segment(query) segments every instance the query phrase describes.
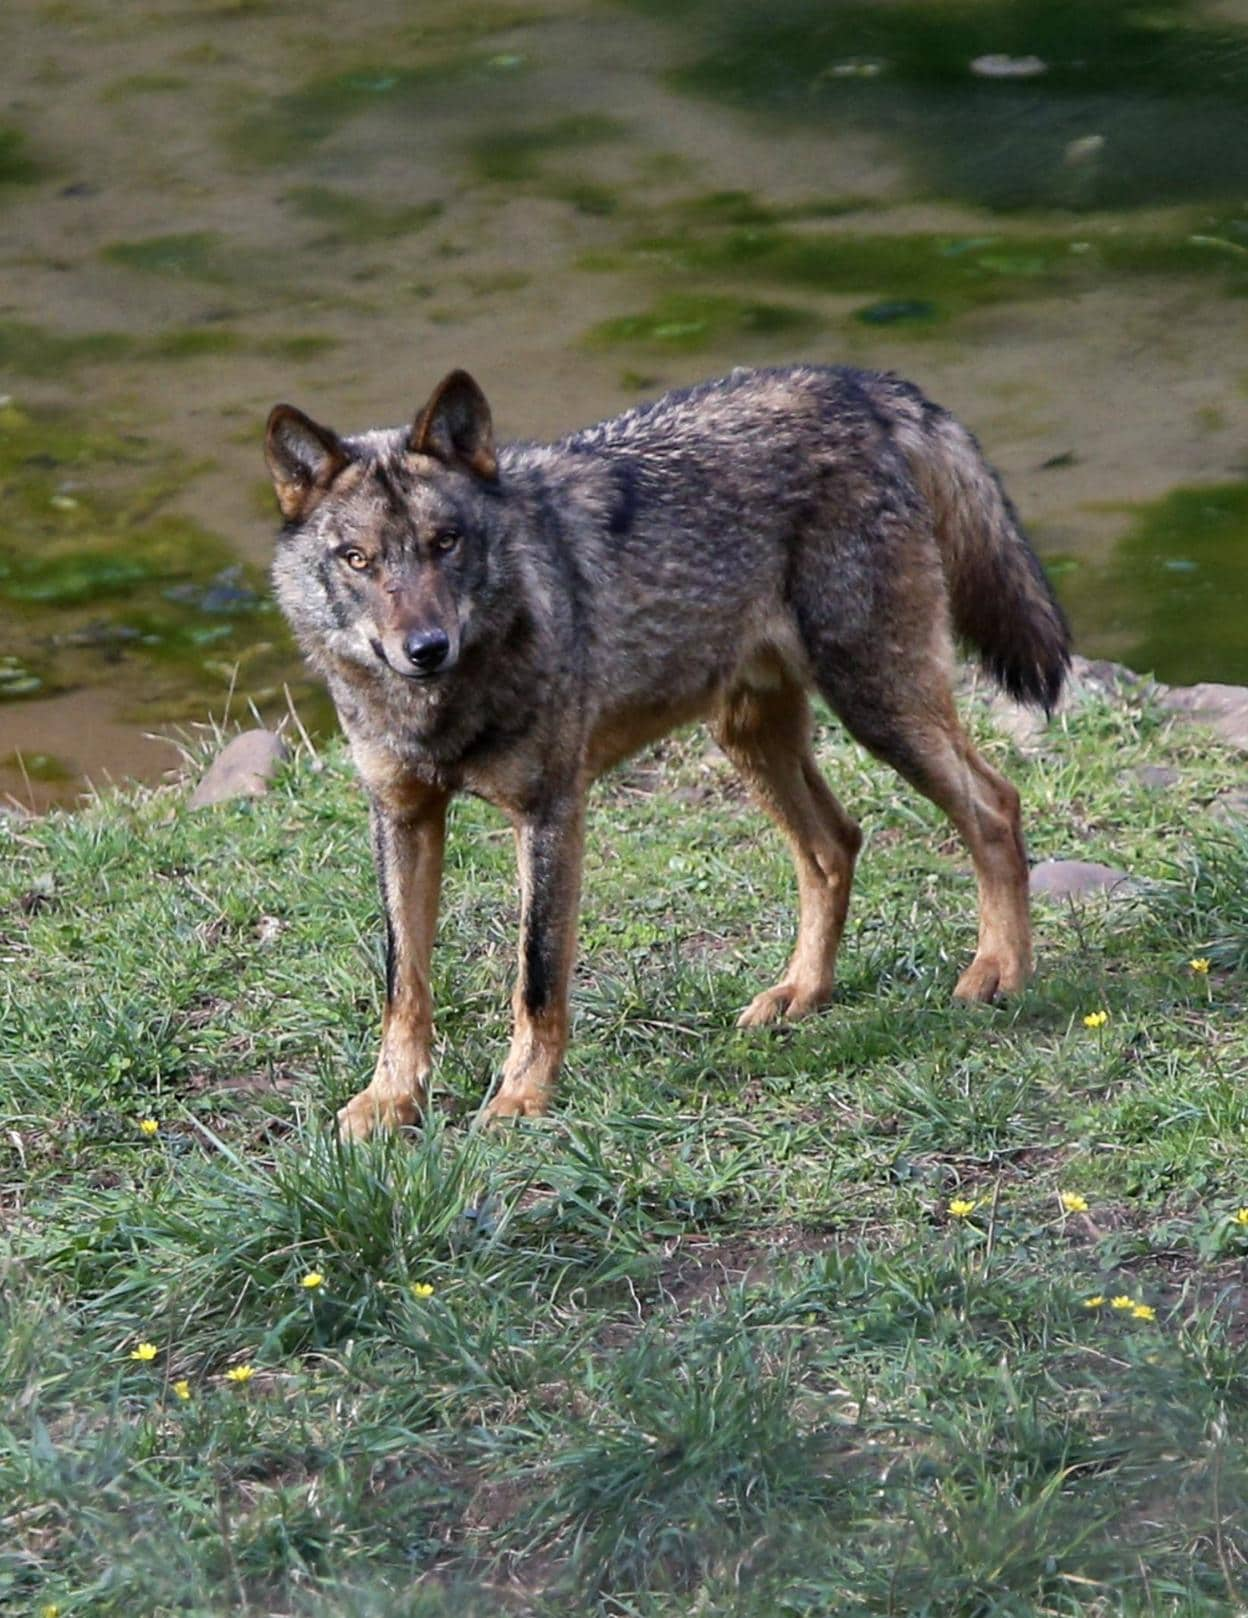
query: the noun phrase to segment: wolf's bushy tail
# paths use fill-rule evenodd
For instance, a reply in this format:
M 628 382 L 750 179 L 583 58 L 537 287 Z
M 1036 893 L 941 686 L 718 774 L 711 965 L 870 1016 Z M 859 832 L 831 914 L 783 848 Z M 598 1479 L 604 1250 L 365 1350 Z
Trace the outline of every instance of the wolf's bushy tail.
M 910 419 L 898 433 L 918 485 L 930 502 L 948 587 L 954 631 L 978 650 L 983 666 L 1015 700 L 1034 704 L 1052 712 L 1070 662 L 1070 632 L 1045 574 L 1022 529 L 1016 511 L 972 434 L 948 413 L 925 402 L 921 423 Z

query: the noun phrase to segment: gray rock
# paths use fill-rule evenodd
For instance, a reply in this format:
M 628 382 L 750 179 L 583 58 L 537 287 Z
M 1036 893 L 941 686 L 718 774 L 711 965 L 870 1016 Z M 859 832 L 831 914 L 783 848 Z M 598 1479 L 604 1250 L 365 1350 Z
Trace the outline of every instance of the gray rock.
M 1178 784 L 1181 779 L 1181 772 L 1174 768 L 1162 765 L 1148 765 L 1136 766 L 1129 774 L 1140 785 L 1151 791 L 1164 791 Z
M 1032 896 L 1063 897 L 1081 897 L 1094 893 L 1107 893 L 1122 889 L 1130 880 L 1127 872 L 1098 863 L 1075 860 L 1048 860 L 1037 864 L 1030 872 L 1029 885 Z
M 1161 705 L 1178 717 L 1207 725 L 1226 742 L 1240 751 L 1248 752 L 1248 687 L 1210 682 L 1204 682 L 1188 687 L 1171 687 L 1162 692 L 1159 698 Z
M 194 810 L 241 796 L 262 796 L 267 792 L 276 771 L 289 754 L 283 738 L 273 732 L 259 729 L 244 732 L 233 738 L 215 759 L 191 795 L 189 806 Z
M 1219 793 L 1212 801 L 1209 807 L 1209 816 L 1219 824 L 1232 825 L 1241 821 L 1248 821 L 1248 788 L 1232 788 Z
M 1154 682 L 1123 665 L 1104 659 L 1088 659 L 1075 653 L 1071 659 L 1070 669 L 1060 706 L 1065 707 L 1075 706 L 1091 697 L 1100 697 L 1121 701 L 1133 694 L 1143 694 Z
M 1114 703 L 1127 703 L 1153 689 L 1153 683 L 1122 665 L 1106 660 L 1090 660 L 1076 654 L 1072 656 L 1070 669 L 1056 708 L 1058 715 L 1077 709 L 1090 700 L 1107 700 Z M 1004 693 L 994 690 L 979 677 L 973 677 L 970 689 L 984 700 L 993 725 L 1025 753 L 1035 751 L 1049 724 L 1042 711 L 1016 703 Z

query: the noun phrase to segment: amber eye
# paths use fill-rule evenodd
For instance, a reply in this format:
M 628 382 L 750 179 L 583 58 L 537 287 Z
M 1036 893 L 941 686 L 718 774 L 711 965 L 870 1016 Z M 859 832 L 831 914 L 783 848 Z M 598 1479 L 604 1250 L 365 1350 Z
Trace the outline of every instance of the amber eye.
M 340 553 L 342 558 L 351 569 L 358 571 L 365 571 L 370 565 L 368 557 L 359 548 L 349 548 Z
M 432 542 L 433 549 L 442 554 L 448 554 L 458 546 L 461 535 L 455 530 L 445 530 L 435 535 Z

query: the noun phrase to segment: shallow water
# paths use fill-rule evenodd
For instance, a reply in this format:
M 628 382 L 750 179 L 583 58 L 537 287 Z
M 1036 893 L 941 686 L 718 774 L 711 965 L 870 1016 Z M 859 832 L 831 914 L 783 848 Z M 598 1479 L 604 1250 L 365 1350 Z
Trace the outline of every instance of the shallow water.
M 293 699 L 313 727 L 332 723 L 269 606 L 264 575 L 274 524 L 258 446 L 267 407 L 285 397 L 345 430 L 405 419 L 447 368 L 467 365 L 488 390 L 503 434 L 550 435 L 731 365 L 811 358 L 893 368 L 912 376 L 977 430 L 1051 565 L 1084 651 L 1121 657 L 1171 680 L 1248 678 L 1248 0 L 1212 6 L 1035 0 L 893 3 L 540 0 L 533 4 L 197 4 L 62 3 L 9 8 L 0 26 L 6 69 L 0 143 L 0 790 L 36 806 L 133 774 L 153 779 L 177 754 L 151 734 L 254 709 L 271 720 Z

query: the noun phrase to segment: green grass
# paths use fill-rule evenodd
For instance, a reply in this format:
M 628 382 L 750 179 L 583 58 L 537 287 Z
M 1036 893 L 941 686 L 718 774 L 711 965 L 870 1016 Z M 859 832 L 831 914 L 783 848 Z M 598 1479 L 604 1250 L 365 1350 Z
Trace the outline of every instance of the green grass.
M 973 943 L 973 890 L 940 818 L 828 726 L 819 737 L 824 765 L 868 831 L 835 1006 L 771 1037 L 737 1033 L 732 1013 L 782 968 L 792 928 L 792 883 L 782 846 L 695 734 L 600 788 L 591 819 L 574 1037 L 558 1112 L 546 1123 L 483 1133 L 471 1116 L 504 1051 L 516 908 L 509 833 L 483 805 L 455 805 L 435 979 L 440 1035 L 436 1116 L 424 1132 L 344 1152 L 329 1134 L 333 1110 L 367 1076 L 377 1032 L 380 959 L 362 800 L 341 750 L 299 755 L 268 798 L 192 815 L 170 792 L 114 797 L 80 814 L 0 824 L 0 1163 L 0 1602 L 16 1612 L 371 1614 L 866 1615 L 1219 1615 L 1239 1612 L 1248 1548 L 1248 1381 L 1244 1377 L 1248 1100 L 1248 839 L 1206 813 L 1237 761 L 1149 709 L 1089 705 L 1053 729 L 1026 761 L 977 720 L 985 747 L 1023 789 L 1032 852 L 1120 863 L 1139 884 L 1127 901 L 1037 909 L 1038 983 L 1012 1007 L 954 1009 L 947 994 Z M 1180 786 L 1149 793 L 1130 772 L 1143 761 L 1178 767 Z M 1156 1311 L 1152 1321 L 1110 1304 L 1118 1295 Z M 1086 1196 L 1087 1213 L 1063 1211 L 1062 1190 Z

